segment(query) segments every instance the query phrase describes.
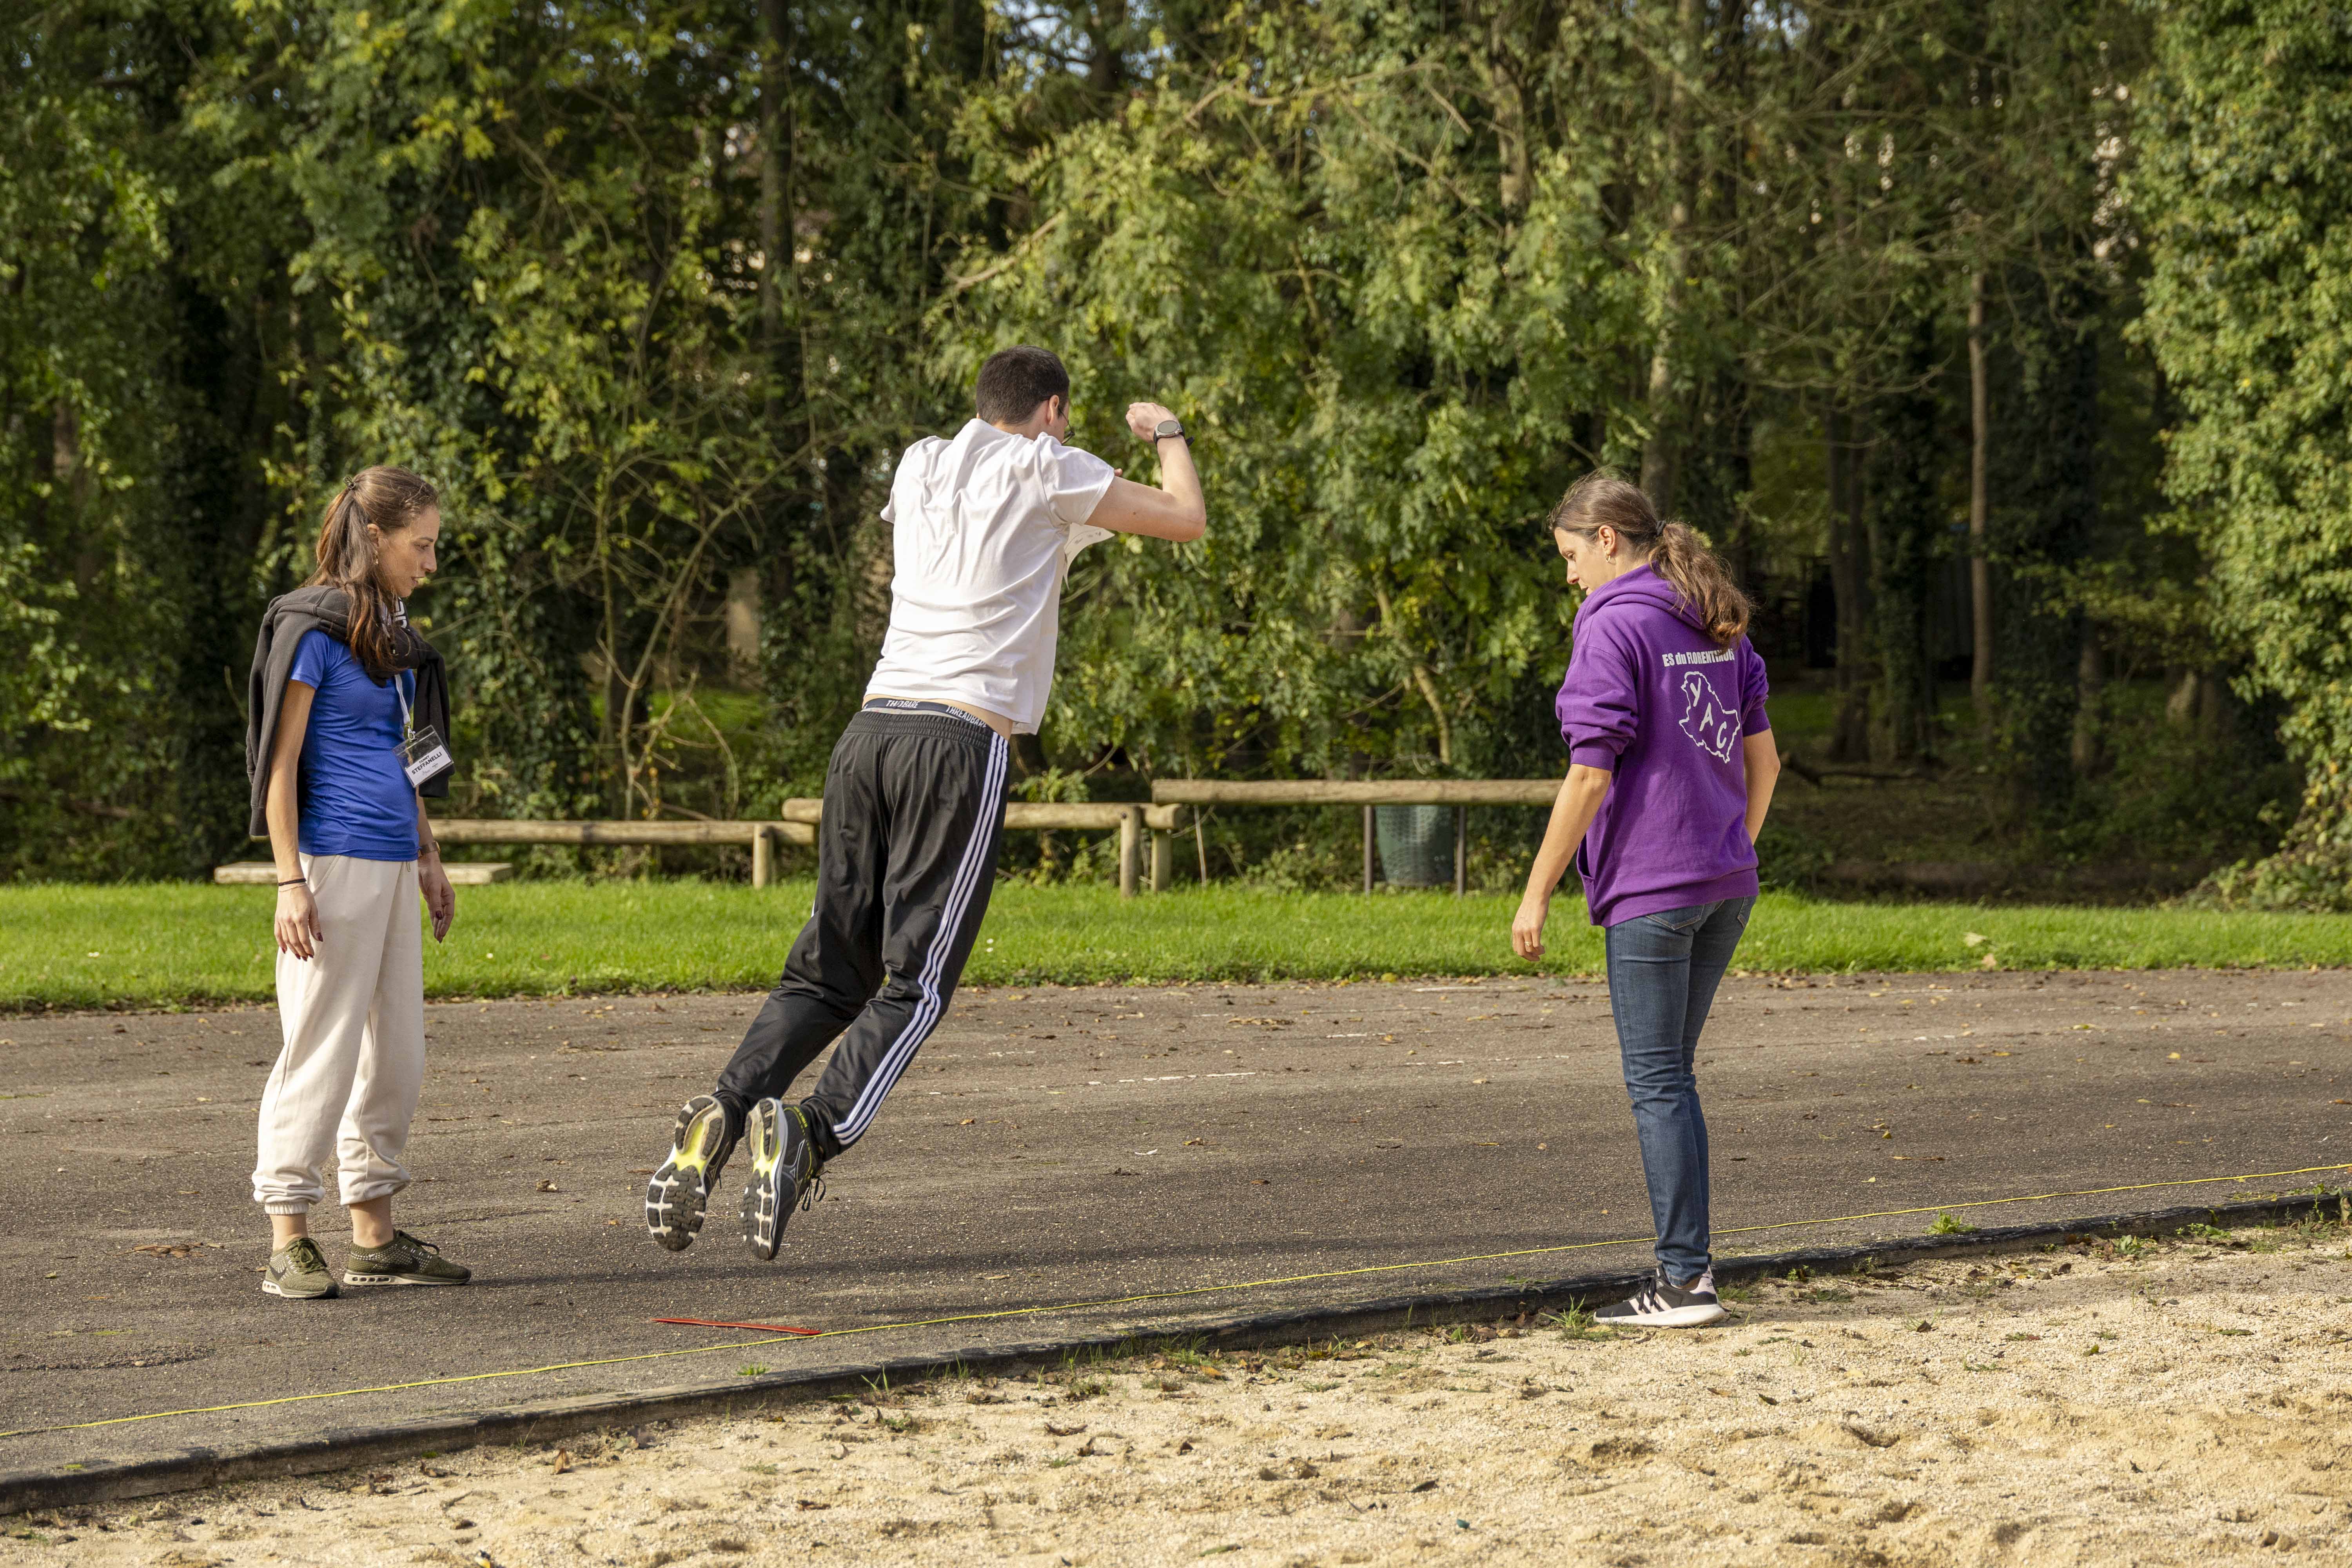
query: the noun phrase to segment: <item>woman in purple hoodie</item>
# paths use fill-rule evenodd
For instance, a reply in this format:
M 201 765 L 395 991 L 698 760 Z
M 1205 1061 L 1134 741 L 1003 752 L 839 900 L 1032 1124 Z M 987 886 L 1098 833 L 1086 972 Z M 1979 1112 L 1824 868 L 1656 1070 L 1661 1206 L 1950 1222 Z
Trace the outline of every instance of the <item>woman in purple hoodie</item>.
M 1766 714 L 1765 666 L 1746 637 L 1750 605 L 1718 560 L 1686 523 L 1661 523 L 1643 490 L 1615 476 L 1597 472 L 1573 485 L 1549 520 L 1570 584 L 1587 593 L 1574 620 L 1571 659 L 1556 706 L 1571 762 L 1511 931 L 1519 956 L 1539 958 L 1550 897 L 1573 859 L 1585 887 L 1590 921 L 1604 928 L 1610 994 L 1655 1226 L 1658 1277 L 1628 1300 L 1596 1312 L 1599 1321 L 1661 1327 L 1696 1326 L 1722 1319 L 1711 1273 L 1706 1135 L 1693 1070 L 1695 1051 L 1717 988 L 1743 932 L 1759 889 L 1755 847 L 1780 768 Z

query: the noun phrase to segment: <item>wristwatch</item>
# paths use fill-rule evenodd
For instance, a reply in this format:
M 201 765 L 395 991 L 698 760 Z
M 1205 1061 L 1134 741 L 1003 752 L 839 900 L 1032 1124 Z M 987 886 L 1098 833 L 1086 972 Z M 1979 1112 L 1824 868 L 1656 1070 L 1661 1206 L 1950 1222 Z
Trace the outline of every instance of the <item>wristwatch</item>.
M 1186 438 L 1186 432 L 1179 420 L 1171 418 L 1158 422 L 1153 433 L 1155 446 L 1159 441 L 1172 437 Z

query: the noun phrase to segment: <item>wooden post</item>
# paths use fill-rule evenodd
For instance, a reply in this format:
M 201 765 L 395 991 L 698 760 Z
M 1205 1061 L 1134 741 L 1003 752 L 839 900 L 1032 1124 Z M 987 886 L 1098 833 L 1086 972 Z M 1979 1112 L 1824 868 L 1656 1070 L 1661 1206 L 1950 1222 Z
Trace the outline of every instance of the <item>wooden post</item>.
M 1150 842 L 1150 890 L 1157 894 L 1168 890 L 1172 867 L 1172 848 L 1170 831 L 1152 829 Z
M 1466 806 L 1456 805 L 1455 810 L 1454 867 L 1454 892 L 1456 897 L 1463 897 L 1466 891 Z
M 770 834 L 765 824 L 758 824 L 751 828 L 751 886 L 756 889 L 763 889 L 769 885 L 772 874 L 772 850 Z
M 1374 847 L 1375 808 L 1369 805 L 1362 807 L 1362 890 L 1367 896 L 1372 892 L 1374 884 Z
M 1142 809 L 1139 806 L 1123 811 L 1119 818 L 1119 889 L 1122 899 L 1133 899 L 1138 891 L 1139 843 Z

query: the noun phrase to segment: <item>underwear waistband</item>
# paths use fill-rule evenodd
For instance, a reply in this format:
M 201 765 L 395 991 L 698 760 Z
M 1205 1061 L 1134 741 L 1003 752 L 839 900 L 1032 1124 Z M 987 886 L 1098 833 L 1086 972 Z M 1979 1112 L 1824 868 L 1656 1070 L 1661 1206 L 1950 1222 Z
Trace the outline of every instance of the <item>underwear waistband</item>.
M 991 727 L 971 714 L 947 704 L 907 699 L 878 698 L 867 700 L 861 707 L 861 712 L 887 714 L 894 713 L 939 715 L 961 721 L 981 730 L 989 731 Z

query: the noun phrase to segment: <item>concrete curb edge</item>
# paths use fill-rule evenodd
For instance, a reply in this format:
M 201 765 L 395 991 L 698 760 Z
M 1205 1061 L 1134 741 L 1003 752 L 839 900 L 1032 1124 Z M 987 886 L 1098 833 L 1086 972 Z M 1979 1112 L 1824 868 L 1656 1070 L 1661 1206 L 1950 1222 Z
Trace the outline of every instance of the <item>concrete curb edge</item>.
M 79 1466 L 0 1472 L 0 1517 L 42 1509 L 182 1491 L 246 1480 L 338 1470 L 502 1441 L 520 1445 L 598 1428 L 736 1413 L 774 1404 L 857 1391 L 874 1381 L 917 1382 L 950 1369 L 1000 1370 L 1087 1352 L 1140 1351 L 1156 1344 L 1209 1340 L 1234 1348 L 1284 1345 L 1413 1327 L 1552 1311 L 1627 1292 L 1649 1276 L 1646 1270 L 1578 1276 L 1524 1285 L 1383 1298 L 1352 1304 L 1169 1321 L 1113 1331 L 877 1361 L 853 1365 L 442 1413 L 404 1422 L 329 1429 L 319 1436 L 212 1447 L 194 1447 Z M 2011 1252 L 2071 1236 L 2163 1235 L 2200 1222 L 2222 1226 L 2294 1217 L 2331 1205 L 2344 1213 L 2352 1195 L 2331 1189 L 2233 1202 L 1892 1240 L 1717 1259 L 1717 1282 L 1730 1285 L 1807 1268 L 1815 1275 L 1850 1273 L 1872 1265 Z

